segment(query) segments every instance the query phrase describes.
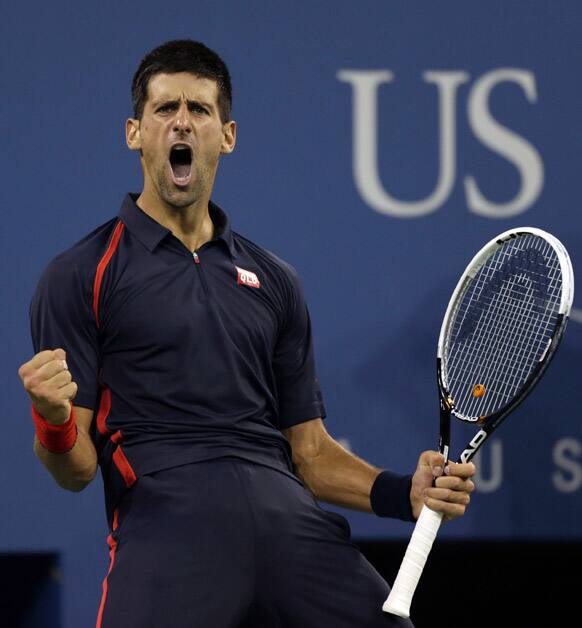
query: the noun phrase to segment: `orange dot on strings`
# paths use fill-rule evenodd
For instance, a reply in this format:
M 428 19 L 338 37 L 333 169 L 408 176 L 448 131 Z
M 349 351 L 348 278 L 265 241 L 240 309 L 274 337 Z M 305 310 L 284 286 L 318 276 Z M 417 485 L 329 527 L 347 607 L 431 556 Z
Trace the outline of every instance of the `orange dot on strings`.
M 477 398 L 482 397 L 485 393 L 485 386 L 482 384 L 475 384 L 472 391 L 473 396 Z

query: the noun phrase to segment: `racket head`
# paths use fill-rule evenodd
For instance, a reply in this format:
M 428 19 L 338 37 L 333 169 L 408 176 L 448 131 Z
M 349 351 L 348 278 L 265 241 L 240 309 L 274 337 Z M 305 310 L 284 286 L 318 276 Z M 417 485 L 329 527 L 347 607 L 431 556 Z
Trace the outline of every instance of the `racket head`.
M 553 357 L 566 326 L 573 301 L 574 280 L 571 262 L 565 247 L 556 237 L 538 228 L 522 227 L 503 232 L 484 246 L 469 263 L 452 294 L 442 323 L 437 350 L 437 368 L 440 399 L 457 419 L 481 425 L 487 435 L 529 394 Z

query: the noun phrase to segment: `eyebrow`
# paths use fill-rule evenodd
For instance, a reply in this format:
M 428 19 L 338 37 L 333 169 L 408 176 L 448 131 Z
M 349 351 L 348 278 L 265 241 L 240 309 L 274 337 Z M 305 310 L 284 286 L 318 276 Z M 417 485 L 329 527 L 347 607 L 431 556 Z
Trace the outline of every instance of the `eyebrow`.
M 154 109 L 155 109 L 161 105 L 173 104 L 177 104 L 182 101 L 179 99 L 168 97 L 164 97 L 157 100 L 152 101 L 152 105 Z M 206 108 L 210 110 L 214 110 L 214 106 L 210 103 L 207 103 L 201 100 L 195 99 L 189 99 L 186 101 L 189 106 L 192 105 L 198 105 Z

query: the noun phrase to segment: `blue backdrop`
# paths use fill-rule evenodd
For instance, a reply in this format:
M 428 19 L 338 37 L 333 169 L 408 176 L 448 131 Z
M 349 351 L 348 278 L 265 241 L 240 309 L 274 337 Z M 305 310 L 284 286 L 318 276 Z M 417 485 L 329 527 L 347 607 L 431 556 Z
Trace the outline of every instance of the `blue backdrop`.
M 459 274 L 477 248 L 500 231 L 524 224 L 551 230 L 570 250 L 575 271 L 582 271 L 582 229 L 580 181 L 582 176 L 582 9 L 576 0 L 403 1 L 319 2 L 234 1 L 116 2 L 90 5 L 64 3 L 4 4 L 0 24 L 1 112 L 1 316 L 3 394 L 0 487 L 3 497 L 0 550 L 56 550 L 63 553 L 66 627 L 92 626 L 108 561 L 100 478 L 79 495 L 60 491 L 32 454 L 33 429 L 17 370 L 32 354 L 28 328 L 28 305 L 40 273 L 53 256 L 114 215 L 125 192 L 141 190 L 139 163 L 124 145 L 123 124 L 130 111 L 129 84 L 142 55 L 165 40 L 182 37 L 198 38 L 217 50 L 231 67 L 234 85 L 234 117 L 239 124 L 236 153 L 223 159 L 213 198 L 230 213 L 234 228 L 294 264 L 302 277 L 313 320 L 318 367 L 328 410 L 327 429 L 356 453 L 376 465 L 411 471 L 420 450 L 436 446 L 437 416 L 434 358 L 441 318 Z M 582 436 L 577 389 L 581 382 L 582 298 L 579 303 L 564 342 L 543 383 L 482 453 L 476 496 L 467 517 L 444 528 L 444 536 L 463 538 L 581 538 Z M 354 537 L 408 536 L 410 526 L 349 512 Z

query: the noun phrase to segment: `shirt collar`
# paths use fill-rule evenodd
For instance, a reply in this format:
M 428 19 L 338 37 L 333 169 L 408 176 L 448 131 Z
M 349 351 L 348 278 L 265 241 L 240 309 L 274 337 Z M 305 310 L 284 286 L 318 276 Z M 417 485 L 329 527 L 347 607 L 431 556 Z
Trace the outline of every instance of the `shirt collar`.
M 120 210 L 119 216 L 130 231 L 134 235 L 144 244 L 149 251 L 153 252 L 158 245 L 171 231 L 159 223 L 143 211 L 136 203 L 139 194 L 129 192 L 124 199 Z M 229 250 L 230 255 L 234 258 L 234 243 L 229 218 L 223 210 L 210 200 L 209 205 L 210 217 L 215 227 L 215 239 L 223 241 Z
M 211 201 L 209 201 L 209 213 L 215 227 L 215 238 L 224 242 L 227 247 L 232 258 L 234 259 L 235 255 L 234 245 L 232 232 L 228 215 L 217 205 Z

